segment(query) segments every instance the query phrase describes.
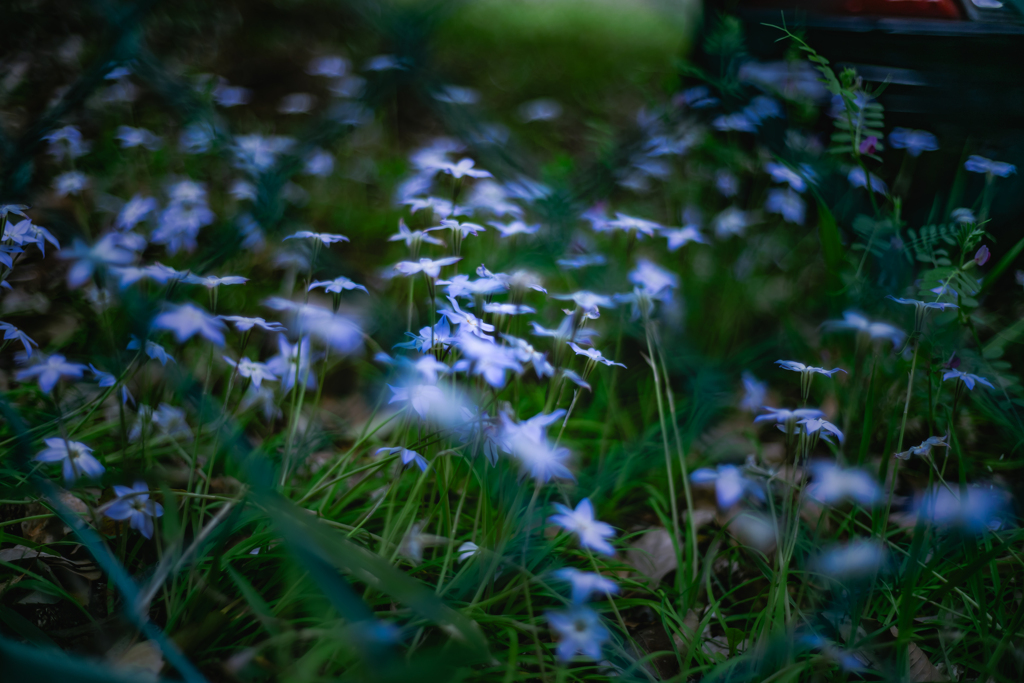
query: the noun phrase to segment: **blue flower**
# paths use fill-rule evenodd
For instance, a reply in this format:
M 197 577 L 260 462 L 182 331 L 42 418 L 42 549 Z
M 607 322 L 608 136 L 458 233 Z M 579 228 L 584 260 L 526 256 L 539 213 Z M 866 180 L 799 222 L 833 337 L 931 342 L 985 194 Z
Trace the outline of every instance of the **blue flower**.
M 800 225 L 804 225 L 806 210 L 806 203 L 800 195 L 792 190 L 776 189 L 769 190 L 765 206 L 765 210 L 770 213 L 780 214 L 788 222 Z
M 707 242 L 696 226 L 690 225 L 675 229 L 669 228 L 663 229 L 660 234 L 667 239 L 669 252 L 673 252 L 691 242 L 706 244 Z
M 627 368 L 624 364 L 615 362 L 609 359 L 604 357 L 600 351 L 594 348 L 585 349 L 572 342 L 566 342 L 577 355 L 585 356 L 592 363 L 600 363 L 606 366 L 617 366 Z
M 716 497 L 719 507 L 724 510 L 732 507 L 736 504 L 749 492 L 760 498 L 764 495 L 756 485 L 744 476 L 741 469 L 733 465 L 721 464 L 714 470 L 707 468 L 700 468 L 691 473 L 690 478 L 694 484 L 705 484 L 714 483 L 716 491 Z
M 775 162 L 770 162 L 766 164 L 765 169 L 771 176 L 774 182 L 788 184 L 792 190 L 802 193 L 806 190 L 807 185 L 806 181 L 802 176 L 783 164 Z
M 715 181 L 716 188 L 721 195 L 728 198 L 736 195 L 739 190 L 739 181 L 734 174 L 723 168 L 716 172 Z
M 314 282 L 308 286 L 308 291 L 312 291 L 312 289 L 323 287 L 326 292 L 337 293 L 344 291 L 359 289 L 368 293 L 367 287 L 355 283 L 347 277 L 338 277 L 333 280 Z
M 840 580 L 847 580 L 872 577 L 885 566 L 888 556 L 884 545 L 876 541 L 859 539 L 846 544 L 832 546 L 819 555 L 812 564 L 819 573 L 827 577 Z
M 80 442 L 69 441 L 60 437 L 52 437 L 44 440 L 47 448 L 36 455 L 34 460 L 41 462 L 62 462 L 62 472 L 66 483 L 70 485 L 80 477 L 84 476 L 95 479 L 101 476 L 105 469 L 92 454 L 93 449 Z
M 132 487 L 118 486 L 113 487 L 117 498 L 109 503 L 104 511 L 105 515 L 114 520 L 120 521 L 129 520 L 131 528 L 137 530 L 147 539 L 151 539 L 154 531 L 153 519 L 163 515 L 163 508 L 161 504 L 149 499 L 149 489 L 143 481 L 136 481 Z
M 220 315 L 219 318 L 229 322 L 234 323 L 236 330 L 240 332 L 247 332 L 256 327 L 266 331 L 277 332 L 285 332 L 286 330 L 282 324 L 277 322 L 268 322 L 264 319 L 260 317 L 250 317 L 233 315 L 229 316 Z
M 428 235 L 426 231 L 412 231 L 408 228 L 403 219 L 399 219 L 399 232 L 389 237 L 389 241 L 404 241 L 409 248 L 414 248 L 423 243 L 428 243 L 442 246 L 444 243 L 439 239 Z
M 135 128 L 123 125 L 118 127 L 115 137 L 119 142 L 123 149 L 142 147 L 150 151 L 155 151 L 162 146 L 162 139 L 151 131 L 144 128 Z
M 137 193 L 126 203 L 119 213 L 115 223 L 115 227 L 120 230 L 131 230 L 157 208 L 157 203 L 155 199 L 151 197 L 145 197 Z
M 376 454 L 385 453 L 389 455 L 397 453 L 399 454 L 403 466 L 407 467 L 414 464 L 423 472 L 427 470 L 429 466 L 428 462 L 422 455 L 412 450 L 400 447 L 386 448 L 377 449 Z
M 752 215 L 735 207 L 728 207 L 716 216 L 713 220 L 713 227 L 716 237 L 722 239 L 733 236 L 742 236 L 748 226 L 754 222 Z
M 570 583 L 572 587 L 572 599 L 574 603 L 581 604 L 587 601 L 591 595 L 596 593 L 602 595 L 615 594 L 619 593 L 619 587 L 612 579 L 593 572 L 584 572 L 571 567 L 566 567 L 553 572 L 556 577 Z
M 425 258 L 420 258 L 418 262 L 403 261 L 394 266 L 394 270 L 405 276 L 409 276 L 422 272 L 426 277 L 436 279 L 440 274 L 440 268 L 456 263 L 461 260 L 461 257 L 446 257 L 441 259 L 433 260 Z
M 175 359 L 168 354 L 164 347 L 154 342 L 147 340 L 145 343 L 145 352 L 148 357 L 159 361 L 163 367 L 168 361 L 175 362 Z M 129 343 L 126 348 L 129 350 L 137 350 L 141 348 L 141 343 L 139 339 L 133 335 Z
M 822 326 L 826 329 L 837 330 L 854 330 L 860 334 L 864 334 L 871 339 L 887 339 L 897 347 L 901 345 L 906 336 L 904 332 L 893 326 L 886 323 L 872 322 L 857 312 L 851 311 L 843 312 L 844 320 L 840 321 L 828 321 Z
M 81 132 L 74 126 L 69 125 L 52 131 L 43 137 L 49 144 L 49 153 L 55 157 L 58 161 L 62 161 L 66 158 L 75 159 L 87 153 L 90 148 L 89 143 L 83 140 Z
M 575 605 L 566 612 L 547 612 L 546 616 L 551 626 L 559 636 L 559 642 L 556 649 L 557 657 L 564 662 L 569 662 L 578 652 L 594 660 L 601 660 L 601 650 L 603 643 L 609 639 L 609 632 L 602 624 L 599 615 L 591 609 L 581 605 Z
M 50 393 L 59 381 L 63 379 L 80 379 L 86 369 L 86 365 L 75 363 L 69 363 L 62 354 L 53 354 L 42 362 L 17 372 L 16 379 L 20 382 L 36 378 L 40 388 L 45 393 Z
M 109 233 L 90 247 L 80 240 L 76 240 L 70 250 L 65 250 L 59 255 L 62 259 L 77 260 L 68 271 L 67 279 L 70 287 L 77 288 L 85 284 L 97 269 L 105 267 L 118 266 L 124 266 L 134 261 L 136 257 L 135 251 L 131 248 L 136 244 L 126 240 L 125 236 L 133 233 Z
M 814 418 L 801 420 L 797 424 L 802 426 L 806 434 L 818 436 L 830 442 L 832 441 L 827 435 L 821 432 L 827 432 L 837 437 L 841 444 L 844 440 L 844 435 L 835 425 L 828 421 L 820 418 Z M 787 431 L 781 424 L 777 427 L 782 431 Z
M 255 387 L 260 387 L 264 380 L 276 381 L 280 378 L 264 363 L 251 361 L 248 357 L 243 357 L 237 362 L 227 356 L 223 356 L 224 361 L 235 368 L 238 374 L 242 377 L 250 380 Z
M 755 417 L 754 422 L 755 424 L 763 422 L 774 422 L 778 424 L 796 424 L 799 419 L 813 419 L 822 417 L 824 413 L 817 409 L 809 409 L 805 408 L 792 410 L 783 408 L 781 409 L 765 406 L 762 408 L 769 413 Z
M 3 234 L 3 240 L 12 242 L 17 245 L 22 246 L 34 243 L 45 257 L 45 246 L 47 241 L 59 250 L 60 246 L 58 241 L 46 228 L 36 225 L 28 218 L 15 224 L 7 226 Z
M 517 423 L 506 414 L 500 416 L 501 422 L 496 441 L 519 462 L 522 473 L 530 476 L 539 483 L 546 483 L 553 478 L 573 480 L 573 476 L 566 464 L 570 454 L 568 448 L 552 446 L 545 435 L 546 428 L 565 414 L 565 410 L 557 410 L 549 414 L 538 414 L 525 421 Z
M 948 447 L 947 436 L 930 436 L 918 446 L 912 447 L 908 450 L 903 452 L 895 453 L 894 457 L 904 460 L 908 460 L 911 456 L 916 455 L 926 457 L 930 455 L 932 448 L 937 446 Z
M 606 539 L 614 536 L 615 532 L 612 526 L 606 523 L 596 520 L 592 504 L 588 498 L 583 498 L 574 510 L 557 502 L 553 505 L 559 513 L 550 517 L 549 521 L 560 526 L 567 531 L 577 534 L 581 546 L 609 556 L 614 554 L 614 548 Z
M 997 530 L 1003 526 L 1005 516 L 1010 513 L 1009 495 L 1004 491 L 990 486 L 971 485 L 963 489 L 949 487 L 944 484 L 936 484 L 916 501 L 915 509 L 918 514 L 925 516 L 938 527 L 952 527 L 974 533 L 979 533 L 986 530 Z
M 995 161 L 978 155 L 971 155 L 964 165 L 965 169 L 970 172 L 986 174 L 990 176 L 1007 177 L 1012 174 L 1016 174 L 1016 166 L 1008 163 Z
M 976 383 L 982 384 L 990 388 L 995 389 L 992 383 L 987 379 L 974 374 L 964 373 L 956 369 L 953 369 L 946 372 L 943 376 L 943 381 L 951 379 L 960 379 L 966 386 L 968 390 L 973 390 Z
M 3 341 L 16 340 L 22 343 L 25 351 L 26 357 L 31 358 L 33 351 L 33 346 L 38 348 L 38 344 L 20 329 L 8 323 L 0 322 L 0 329 L 3 333 Z
M 347 242 L 350 240 L 346 236 L 338 234 L 322 233 L 312 232 L 314 231 L 303 230 L 295 233 L 284 238 L 284 240 L 295 239 L 312 239 L 317 240 L 326 246 L 339 242 Z
M 496 344 L 490 336 L 474 331 L 463 322 L 455 339 L 455 343 L 464 357 L 453 366 L 456 371 L 470 370 L 471 374 L 481 376 L 488 384 L 496 389 L 502 388 L 506 381 L 506 371 L 510 370 L 516 373 L 522 373 L 524 369 L 518 360 L 514 351 L 509 347 Z M 493 326 L 483 324 L 477 320 L 480 326 L 493 330 Z
M 824 462 L 816 462 L 809 465 L 815 480 L 807 487 L 807 495 L 830 505 L 834 505 L 848 500 L 852 500 L 862 505 L 868 506 L 877 503 L 881 498 L 881 492 L 875 478 L 863 470 L 855 469 L 843 469 L 833 464 Z
M 474 168 L 475 163 L 472 159 L 464 158 L 455 163 L 443 161 L 437 165 L 438 170 L 450 175 L 456 179 L 460 179 L 464 177 L 479 178 L 487 178 L 492 177 L 492 174 L 485 170 Z
M 740 403 L 740 408 L 749 412 L 757 412 L 763 407 L 767 393 L 768 388 L 766 383 L 760 381 L 749 372 L 742 373 L 742 381 L 744 388 L 744 396 Z
M 193 252 L 197 246 L 196 238 L 200 229 L 213 223 L 215 216 L 208 206 L 205 187 L 190 180 L 184 180 L 172 186 L 169 193 L 170 202 L 159 217 L 158 226 L 151 235 L 152 241 L 157 244 L 164 244 L 171 255 L 183 250 Z
M 225 342 L 223 331 L 225 326 L 223 322 L 192 303 L 186 303 L 182 305 L 170 305 L 167 310 L 157 316 L 153 321 L 153 328 L 171 331 L 179 344 L 183 343 L 197 334 L 205 339 L 218 346 L 223 346 Z
M 906 149 L 908 154 L 913 157 L 918 157 L 922 151 L 935 151 L 939 149 L 936 137 L 931 133 L 924 131 L 898 127 L 893 129 L 889 136 L 889 140 L 892 147 L 896 149 Z
M 848 175 L 848 181 L 852 186 L 863 188 L 867 186 L 864 170 L 858 166 L 851 169 Z M 885 182 L 873 174 L 870 174 L 871 189 L 877 193 L 884 194 L 888 194 L 888 188 Z
M 204 286 L 208 289 L 213 289 L 217 288 L 221 285 L 232 285 L 243 284 L 247 282 L 248 278 L 237 276 L 198 276 L 190 273 L 184 277 L 182 281 L 189 284 L 199 284 Z
M 587 319 L 595 319 L 600 317 L 600 313 L 599 308 L 612 308 L 616 306 L 616 302 L 610 297 L 603 295 L 599 295 L 585 290 L 576 292 L 570 295 L 554 295 L 553 298 L 560 300 L 572 300 Z
M 334 166 L 334 159 L 332 155 L 326 151 L 320 148 L 316 148 L 304 159 L 304 168 L 303 172 L 307 175 L 318 177 L 327 177 L 333 172 Z
M 317 385 L 315 374 L 310 371 L 311 355 L 309 336 L 304 337 L 294 345 L 289 343 L 283 334 L 278 336 L 279 353 L 268 360 L 267 365 L 271 372 L 280 378 L 282 389 L 285 393 L 290 391 L 297 381 L 304 385 L 307 390 L 315 389 Z

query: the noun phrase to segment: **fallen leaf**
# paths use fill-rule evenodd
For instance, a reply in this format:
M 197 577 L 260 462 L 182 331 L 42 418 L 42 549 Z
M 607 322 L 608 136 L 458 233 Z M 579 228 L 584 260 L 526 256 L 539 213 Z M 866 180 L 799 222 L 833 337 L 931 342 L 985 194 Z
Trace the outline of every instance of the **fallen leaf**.
M 114 666 L 118 669 L 135 674 L 136 678 L 141 681 L 157 681 L 159 674 L 163 667 L 163 658 L 159 647 L 152 641 L 147 640 L 135 644 L 128 648 L 113 660 Z
M 913 683 L 931 683 L 939 681 L 948 681 L 948 678 L 931 663 L 926 654 L 920 647 L 913 643 L 908 643 L 909 680 Z M 893 635 L 898 637 L 899 633 L 898 628 L 894 626 L 889 630 Z
M 652 580 L 652 589 L 656 587 L 665 576 L 679 567 L 670 532 L 663 528 L 654 528 L 641 535 L 627 552 L 627 562 L 642 575 Z

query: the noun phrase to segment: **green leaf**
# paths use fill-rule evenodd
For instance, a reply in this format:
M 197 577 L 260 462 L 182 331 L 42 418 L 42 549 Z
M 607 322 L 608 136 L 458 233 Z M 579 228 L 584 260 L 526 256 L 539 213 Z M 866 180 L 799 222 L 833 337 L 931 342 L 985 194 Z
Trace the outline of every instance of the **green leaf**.
M 844 253 L 836 221 L 833 215 L 820 197 L 816 197 L 818 207 L 819 223 L 819 233 L 824 257 L 829 270 L 834 274 L 838 275 L 844 264 Z

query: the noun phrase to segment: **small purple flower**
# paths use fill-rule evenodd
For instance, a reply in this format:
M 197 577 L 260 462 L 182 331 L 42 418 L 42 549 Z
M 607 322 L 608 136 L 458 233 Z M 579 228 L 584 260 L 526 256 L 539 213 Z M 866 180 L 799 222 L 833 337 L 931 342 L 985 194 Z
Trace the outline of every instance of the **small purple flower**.
M 976 265 L 981 266 L 985 265 L 990 257 L 990 251 L 987 245 L 982 245 L 978 250 L 975 255 L 973 260 Z
M 577 535 L 581 546 L 609 556 L 614 555 L 615 549 L 606 539 L 614 537 L 615 533 L 613 526 L 595 519 L 593 505 L 587 497 L 580 501 L 575 509 L 558 503 L 553 504 L 558 513 L 548 518 L 550 522 L 562 527 L 566 531 Z
M 219 347 L 225 344 L 223 330 L 225 326 L 223 322 L 192 303 L 186 303 L 182 305 L 170 305 L 167 310 L 157 316 L 153 321 L 153 328 L 171 331 L 180 345 L 197 334 Z
M 866 155 L 872 155 L 877 153 L 879 146 L 879 139 L 875 136 L 868 136 L 860 143 L 859 152 Z
M 49 394 L 61 379 L 80 379 L 86 369 L 86 365 L 75 363 L 69 363 L 62 354 L 53 354 L 40 363 L 18 371 L 15 376 L 20 383 L 30 379 L 36 378 L 40 388 L 43 392 Z
M 119 521 L 129 520 L 130 527 L 138 531 L 147 539 L 151 539 L 154 531 L 154 524 L 153 519 L 163 515 L 163 508 L 161 504 L 150 500 L 150 493 L 146 483 L 137 480 L 132 487 L 118 486 L 113 487 L 117 498 L 109 503 L 104 512 L 107 517 Z

